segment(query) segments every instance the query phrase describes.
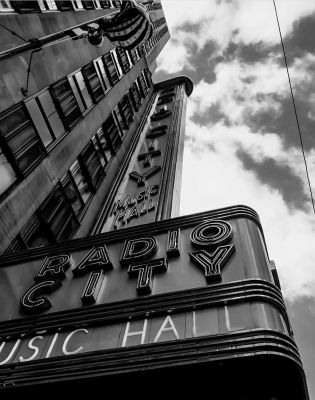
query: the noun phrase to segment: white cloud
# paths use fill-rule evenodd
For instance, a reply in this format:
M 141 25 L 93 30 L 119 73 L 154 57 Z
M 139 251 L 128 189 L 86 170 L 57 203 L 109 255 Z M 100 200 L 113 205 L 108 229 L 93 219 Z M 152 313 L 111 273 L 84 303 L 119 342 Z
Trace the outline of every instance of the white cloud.
M 278 44 L 280 49 L 280 40 L 273 2 L 269 0 L 237 0 L 216 2 L 216 0 L 194 0 L 193 5 L 190 1 L 168 0 L 163 2 L 163 7 L 172 37 L 176 38 L 176 42 L 171 40 L 159 58 L 159 68 L 174 72 L 182 69 L 184 65 L 188 63 L 186 53 L 181 47 L 186 45 L 188 40 L 201 50 L 207 41 L 215 41 L 218 46 L 216 54 L 220 54 L 232 40 L 234 43 L 253 44 L 260 42 L 266 46 Z M 315 2 L 308 0 L 276 0 L 281 29 L 283 37 L 292 31 L 295 21 L 315 11 Z M 185 23 L 199 24 L 199 32 L 185 31 L 179 32 L 178 27 Z
M 253 131 L 247 124 L 249 118 L 254 119 L 257 112 L 266 111 L 272 115 L 281 111 L 283 106 L 282 99 L 291 97 L 286 70 L 278 61 L 282 56 L 277 25 L 272 0 L 245 0 L 223 1 L 218 4 L 214 1 L 190 1 L 168 0 L 162 3 L 174 40 L 170 42 L 160 56 L 160 68 L 170 72 L 180 71 L 184 66 L 192 68 L 188 63 L 189 51 L 197 47 L 201 49 L 207 41 L 214 40 L 218 46 L 214 53 L 208 55 L 208 61 L 212 60 L 230 43 L 254 44 L 259 42 L 262 46 L 278 45 L 278 52 L 261 61 L 247 64 L 237 59 L 219 61 L 215 67 L 216 80 L 210 84 L 203 79 L 196 85 L 188 103 L 186 133 L 189 138 L 185 147 L 181 208 L 181 213 L 185 214 L 240 204 L 245 204 L 255 209 L 260 214 L 270 257 L 275 260 L 285 295 L 291 300 L 304 295 L 315 296 L 315 247 L 310 245 L 315 229 L 314 219 L 309 202 L 309 213 L 288 207 L 280 191 L 259 180 L 254 171 L 245 170 L 238 156 L 240 150 L 246 152 L 259 164 L 270 158 L 279 166 L 287 168 L 289 172 L 302 180 L 305 195 L 309 195 L 302 156 L 299 147 L 288 147 L 276 132 Z M 297 97 L 303 95 L 305 100 L 314 101 L 311 89 L 313 83 L 315 55 L 306 54 L 290 67 L 291 80 Z M 307 0 L 276 0 L 283 35 L 288 35 L 292 30 L 294 22 L 315 10 L 315 2 Z M 226 117 L 224 121 L 201 126 L 193 122 L 191 118 L 195 113 L 202 114 L 208 112 L 210 106 L 214 106 Z M 315 149 L 306 153 L 311 178 L 315 174 Z M 175 30 L 183 22 L 199 23 L 199 31 Z M 229 126 L 223 125 L 225 120 L 229 120 Z M 310 110 L 310 118 L 315 114 Z M 295 124 L 293 113 L 291 122 Z
M 195 142 L 188 144 L 185 149 L 181 209 L 181 214 L 186 214 L 240 204 L 244 204 L 253 208 L 259 213 L 266 238 L 270 258 L 275 260 L 279 273 L 284 293 L 290 299 L 305 295 L 315 295 L 315 248 L 309 244 L 315 232 L 315 223 L 312 214 L 297 210 L 293 211 L 288 208 L 279 191 L 259 181 L 252 171 L 245 170 L 241 162 L 237 157 L 237 149 L 242 148 L 253 152 L 253 157 L 269 156 L 272 149 L 272 156 L 284 159 L 284 151 L 280 139 L 274 134 L 261 135 L 250 132 L 247 127 L 238 127 L 238 131 L 229 131 L 225 126 L 212 126 L 207 135 L 207 140 L 199 140 L 206 135 L 207 127 L 202 128 L 190 122 L 187 133 L 193 129 Z M 191 182 L 194 182 L 194 191 L 191 190 Z

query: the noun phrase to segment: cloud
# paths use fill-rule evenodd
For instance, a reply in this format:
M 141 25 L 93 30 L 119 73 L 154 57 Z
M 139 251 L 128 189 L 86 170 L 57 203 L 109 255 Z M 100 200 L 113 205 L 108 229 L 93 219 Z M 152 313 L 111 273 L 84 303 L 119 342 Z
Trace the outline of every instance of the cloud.
M 173 38 L 162 52 L 158 62 L 158 74 L 166 79 L 168 73 L 184 73 L 195 79 L 194 90 L 189 99 L 187 110 L 186 141 L 181 202 L 181 213 L 185 214 L 240 204 L 245 204 L 255 209 L 260 215 L 267 242 L 270 258 L 275 260 L 285 295 L 292 300 L 306 295 L 315 297 L 315 251 L 309 244 L 315 229 L 303 159 L 299 145 L 299 139 L 287 74 L 284 63 L 273 2 L 268 0 L 194 1 L 194 7 L 187 1 L 168 0 L 163 5 Z M 302 47 L 303 51 L 296 52 L 302 33 L 309 30 L 310 16 L 315 10 L 315 3 L 311 1 L 276 0 L 277 9 L 289 59 L 291 80 L 303 135 L 310 176 L 315 176 L 314 98 L 315 88 L 315 56 L 310 45 Z M 190 189 L 194 181 L 194 191 Z
M 312 213 L 299 210 L 293 210 L 289 208 L 280 191 L 261 182 L 253 171 L 245 170 L 242 163 L 237 154 L 237 149 L 242 148 L 255 153 L 254 156 L 259 159 L 268 153 L 268 149 L 273 149 L 273 155 L 284 159 L 281 143 L 276 135 L 262 135 L 257 138 L 257 134 L 249 132 L 247 127 L 240 127 L 236 133 L 227 132 L 227 128 L 222 126 L 214 126 L 206 133 L 207 127 L 198 127 L 190 122 L 187 132 L 194 132 L 193 138 L 188 141 L 185 149 L 181 209 L 181 214 L 186 214 L 240 204 L 244 204 L 253 208 L 259 213 L 266 238 L 270 258 L 275 260 L 279 273 L 284 293 L 290 299 L 305 295 L 314 297 L 315 277 L 314 265 L 315 261 L 315 254 L 314 247 L 309 245 L 310 237 L 314 237 L 315 229 L 315 223 Z M 212 139 L 205 141 L 199 139 L 206 134 Z M 194 191 L 191 190 L 191 182 L 194 182 Z
M 194 0 L 193 7 L 190 1 L 167 0 L 163 2 L 163 7 L 172 37 L 177 39 L 171 39 L 159 57 L 159 68 L 171 72 L 180 71 L 185 64 L 189 64 L 189 54 L 181 48 L 188 44 L 200 50 L 210 41 L 217 43 L 217 49 L 213 56 L 222 54 L 226 48 L 231 42 L 243 45 L 258 44 L 265 47 L 277 45 L 280 52 L 279 34 L 273 2 L 265 0 L 235 0 L 231 1 L 201 0 Z M 290 35 L 297 21 L 315 11 L 315 3 L 308 0 L 277 0 L 276 2 L 283 36 Z

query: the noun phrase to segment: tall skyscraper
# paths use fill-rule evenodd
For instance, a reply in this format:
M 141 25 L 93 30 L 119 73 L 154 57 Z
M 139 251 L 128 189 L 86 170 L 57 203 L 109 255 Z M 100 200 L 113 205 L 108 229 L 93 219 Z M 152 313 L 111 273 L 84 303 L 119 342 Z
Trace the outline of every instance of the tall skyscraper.
M 94 27 L 98 19 L 119 11 L 121 1 L 2 1 L 1 6 L 1 83 L 5 89 L 0 100 L 1 200 L 0 315 L 0 396 L 30 395 L 34 398 L 71 395 L 80 399 L 87 396 L 136 396 L 201 395 L 216 399 L 257 400 L 308 399 L 303 369 L 283 301 L 274 263 L 269 258 L 257 212 L 245 206 L 236 206 L 178 218 L 186 102 L 193 89 L 192 81 L 182 76 L 154 84 L 151 77 L 156 65 L 156 57 L 170 38 L 160 1 L 143 2 L 151 16 L 154 28 L 153 36 L 144 44 L 130 50 L 116 47 L 106 39 L 101 47 L 92 46 L 87 37 L 79 38 L 86 26 Z

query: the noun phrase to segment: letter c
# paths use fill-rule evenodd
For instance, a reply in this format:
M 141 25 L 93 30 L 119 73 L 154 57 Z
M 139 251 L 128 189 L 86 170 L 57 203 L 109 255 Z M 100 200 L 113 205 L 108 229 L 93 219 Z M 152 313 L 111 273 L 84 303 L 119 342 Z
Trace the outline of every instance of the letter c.
M 86 334 L 88 334 L 88 330 L 86 329 L 78 329 L 68 334 L 63 344 L 62 349 L 62 353 L 65 355 L 69 355 L 76 354 L 82 350 L 83 348 L 83 346 L 78 347 L 76 350 L 71 351 L 67 350 L 67 346 L 69 342 L 73 335 L 79 332 L 83 332 Z

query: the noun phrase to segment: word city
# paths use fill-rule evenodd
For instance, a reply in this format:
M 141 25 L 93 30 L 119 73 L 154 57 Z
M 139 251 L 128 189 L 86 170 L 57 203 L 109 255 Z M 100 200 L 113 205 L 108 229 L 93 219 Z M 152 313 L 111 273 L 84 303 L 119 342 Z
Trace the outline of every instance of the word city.
M 23 311 L 33 313 L 41 312 L 51 307 L 50 301 L 42 295 L 51 293 L 61 287 L 62 280 L 66 278 L 66 271 L 71 267 L 74 276 L 81 276 L 89 274 L 88 279 L 81 298 L 83 304 L 94 304 L 100 292 L 106 271 L 110 270 L 114 267 L 105 244 L 100 246 L 93 247 L 75 267 L 71 254 L 65 254 L 50 256 L 45 259 L 39 271 L 34 278 L 35 284 L 27 290 L 21 299 L 21 306 Z M 146 237 L 126 240 L 121 254 L 120 263 L 122 267 L 126 267 L 130 278 L 137 277 L 137 295 L 147 295 L 151 293 L 153 277 L 156 273 L 166 272 L 168 268 L 168 258 L 180 256 L 180 228 L 172 228 L 168 233 L 166 252 L 167 258 L 151 258 L 157 253 L 158 247 L 156 239 L 152 237 Z M 222 279 L 221 270 L 235 250 L 234 244 L 227 244 L 232 239 L 232 228 L 229 223 L 219 220 L 208 220 L 200 224 L 191 231 L 190 241 L 197 251 L 189 252 L 190 260 L 202 270 L 208 283 L 217 282 Z

